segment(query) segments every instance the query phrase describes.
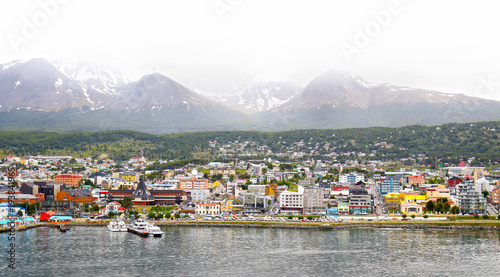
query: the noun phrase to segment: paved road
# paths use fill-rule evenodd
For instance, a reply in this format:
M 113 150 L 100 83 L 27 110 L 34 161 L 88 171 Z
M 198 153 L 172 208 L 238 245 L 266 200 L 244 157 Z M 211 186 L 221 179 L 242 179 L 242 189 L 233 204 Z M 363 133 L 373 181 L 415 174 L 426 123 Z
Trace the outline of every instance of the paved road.
M 498 214 L 497 210 L 493 208 L 491 204 L 488 204 L 486 209 L 486 213 L 491 216 L 497 217 L 498 215 Z
M 376 209 L 376 214 L 380 214 L 381 215 L 385 214 L 385 205 L 383 196 L 380 193 L 378 188 L 376 184 L 371 184 L 371 185 L 373 188 L 372 193 L 373 191 L 374 200 L 374 204 L 377 208 Z

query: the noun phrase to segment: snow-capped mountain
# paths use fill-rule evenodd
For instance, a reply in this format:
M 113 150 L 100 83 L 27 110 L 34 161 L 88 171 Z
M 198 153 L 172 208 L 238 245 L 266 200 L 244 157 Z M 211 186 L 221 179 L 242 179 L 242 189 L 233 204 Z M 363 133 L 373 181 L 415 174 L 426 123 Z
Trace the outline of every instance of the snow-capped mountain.
M 478 101 L 482 100 L 460 94 L 451 94 L 428 90 L 411 88 L 407 87 L 388 84 L 376 84 L 368 82 L 359 76 L 345 72 L 332 70 L 324 73 L 313 80 L 309 83 L 301 94 L 282 107 L 287 109 L 296 110 L 323 107 L 339 108 L 344 107 L 357 107 L 365 110 L 371 107 L 383 105 L 391 103 L 404 103 L 408 104 L 421 103 L 466 103 L 470 102 L 474 99 Z
M 81 82 L 87 89 L 91 88 L 99 92 L 106 94 L 117 94 L 117 88 L 128 83 L 129 81 L 125 76 L 115 69 L 107 66 L 97 65 L 91 62 L 78 60 L 79 61 L 70 61 L 54 60 L 50 63 L 60 71 L 73 79 Z
M 302 87 L 288 82 L 261 82 L 257 83 L 253 83 L 248 85 L 239 91 L 234 93 L 225 93 L 221 94 L 217 93 L 209 93 L 200 91 L 201 94 L 215 101 L 231 106 L 243 109 L 249 113 L 254 113 L 269 110 L 288 102 L 296 96 L 302 91 Z
M 139 81 L 130 83 L 119 87 L 116 100 L 110 107 L 125 108 L 132 110 L 158 109 L 159 110 L 163 108 L 184 106 L 188 107 L 192 105 L 199 106 L 204 106 L 209 105 L 220 106 L 220 104 L 214 102 L 190 90 L 169 78 L 159 73 L 152 74 L 143 76 Z
M 473 122 L 489 120 L 500 120 L 500 102 L 466 96 L 462 94 L 451 94 L 433 91 L 386 84 L 373 84 L 356 75 L 345 72 L 331 70 L 319 76 L 310 82 L 301 93 L 288 102 L 274 109 L 260 113 L 256 117 L 256 122 L 267 122 L 270 129 L 278 130 L 310 128 L 337 128 L 383 126 L 400 126 L 416 124 L 427 125 L 442 124 L 452 122 Z
M 14 61 L 0 65 L 0 130 L 41 130 L 64 131 L 123 129 L 143 131 L 153 133 L 171 133 L 191 131 L 229 130 L 266 130 L 270 131 L 311 128 L 335 128 L 381 126 L 401 126 L 414 124 L 429 125 L 453 122 L 471 122 L 500 120 L 500 102 L 471 97 L 459 94 L 450 94 L 387 84 L 372 84 L 355 75 L 338 71 L 329 71 L 312 80 L 303 90 L 298 86 L 289 83 L 277 82 L 258 83 L 247 86 L 238 95 L 210 96 L 227 105 L 210 100 L 163 75 L 157 73 L 144 76 L 139 81 L 129 83 L 121 74 L 83 62 L 69 63 L 54 62 L 56 66 L 44 59 Z
M 45 59 L 33 59 L 29 60 L 20 60 L 0 65 L 0 111 L 7 111 L 23 109 L 42 111 L 57 111 L 72 108 L 76 108 L 80 109 L 84 107 L 91 109 L 107 105 L 110 100 L 108 96 L 101 93 L 90 87 L 90 88 L 78 81 L 61 72 Z

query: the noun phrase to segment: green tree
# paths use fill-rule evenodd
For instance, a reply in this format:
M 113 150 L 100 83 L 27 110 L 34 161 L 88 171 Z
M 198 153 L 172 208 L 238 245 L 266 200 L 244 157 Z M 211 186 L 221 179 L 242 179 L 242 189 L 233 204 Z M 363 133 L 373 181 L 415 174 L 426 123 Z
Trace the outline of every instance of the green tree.
M 451 207 L 450 203 L 446 202 L 443 206 L 443 211 L 445 212 L 449 212 Z
M 95 187 L 94 183 L 89 179 L 82 179 L 81 184 L 84 185 L 92 187 Z
M 129 210 L 133 207 L 133 203 L 132 198 L 131 196 L 125 196 L 123 199 L 118 201 L 122 206 L 124 208 L 128 210 Z
M 478 220 L 479 219 L 479 215 L 475 214 L 477 215 L 474 215 L 474 219 Z
M 424 215 L 423 218 L 426 219 L 428 218 L 428 215 Z
M 23 214 L 22 210 L 18 210 L 17 215 L 18 217 L 22 217 L 23 215 Z
M 414 219 L 415 219 L 416 216 L 415 215 L 411 215 L 411 218 Z
M 434 202 L 431 200 L 429 200 L 426 204 L 426 210 L 431 211 L 435 210 L 434 209 Z
M 406 214 L 402 214 L 402 218 L 404 219 L 408 217 L 407 216 Z
M 489 216 L 485 214 L 484 216 L 483 214 L 483 219 L 488 220 L 489 218 Z
M 177 219 L 181 217 L 179 213 L 176 213 L 175 216 L 176 220 Z
M 98 204 L 94 204 L 92 205 L 92 209 L 94 212 L 98 212 L 100 210 L 100 206 Z
M 460 212 L 460 208 L 458 206 L 454 205 L 450 210 L 450 213 L 453 214 L 459 214 Z
M 485 198 L 489 195 L 489 192 L 487 190 L 483 190 L 482 193 L 483 194 Z
M 230 174 L 229 179 L 230 182 L 234 181 L 235 177 L 233 174 Z
M 437 202 L 435 208 L 434 208 L 437 213 L 441 213 L 443 209 L 443 203 L 441 202 Z
M 109 217 L 113 218 L 115 215 L 116 214 L 112 211 L 111 210 L 108 214 Z

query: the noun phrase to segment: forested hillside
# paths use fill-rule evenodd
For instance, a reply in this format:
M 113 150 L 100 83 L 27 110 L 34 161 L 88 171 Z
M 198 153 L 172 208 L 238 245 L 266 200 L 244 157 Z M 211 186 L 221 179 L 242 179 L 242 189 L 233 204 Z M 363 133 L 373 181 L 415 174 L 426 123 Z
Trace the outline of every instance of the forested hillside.
M 249 154 L 254 154 L 253 157 L 275 157 L 280 160 L 291 160 L 294 153 L 302 153 L 299 159 L 325 159 L 335 156 L 340 161 L 348 159 L 369 160 L 392 160 L 409 157 L 424 157 L 426 163 L 448 162 L 457 164 L 460 160 L 474 158 L 475 163 L 491 163 L 500 162 L 500 142 L 499 138 L 500 122 L 480 122 L 482 123 L 450 124 L 438 126 L 408 126 L 396 128 L 378 127 L 331 130 L 300 130 L 277 132 L 237 131 L 184 133 L 169 135 L 155 135 L 126 130 L 116 131 L 84 132 L 65 133 L 5 131 L 0 131 L 0 151 L 5 155 L 25 156 L 30 155 L 71 155 L 75 157 L 105 157 L 117 160 L 124 160 L 140 154 L 141 149 L 144 149 L 144 155 L 150 160 L 164 159 L 168 160 L 177 159 L 216 158 L 219 153 L 231 153 L 233 157 L 248 158 Z

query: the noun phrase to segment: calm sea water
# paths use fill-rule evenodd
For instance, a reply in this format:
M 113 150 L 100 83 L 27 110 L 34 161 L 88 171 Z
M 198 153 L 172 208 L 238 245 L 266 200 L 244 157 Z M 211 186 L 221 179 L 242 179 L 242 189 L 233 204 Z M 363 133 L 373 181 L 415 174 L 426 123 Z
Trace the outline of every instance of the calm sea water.
M 161 228 L 166 232 L 165 238 L 143 238 L 130 233 L 111 233 L 104 227 L 74 227 L 65 234 L 54 228 L 43 227 L 17 233 L 17 270 L 9 269 L 3 257 L 7 256 L 7 233 L 0 234 L 3 249 L 0 276 L 276 276 L 463 276 L 471 274 L 475 276 L 498 276 L 500 269 L 500 232 L 488 231 L 407 230 L 395 229 L 359 229 L 331 231 L 310 230 L 182 227 Z

